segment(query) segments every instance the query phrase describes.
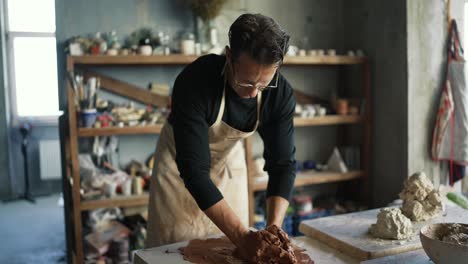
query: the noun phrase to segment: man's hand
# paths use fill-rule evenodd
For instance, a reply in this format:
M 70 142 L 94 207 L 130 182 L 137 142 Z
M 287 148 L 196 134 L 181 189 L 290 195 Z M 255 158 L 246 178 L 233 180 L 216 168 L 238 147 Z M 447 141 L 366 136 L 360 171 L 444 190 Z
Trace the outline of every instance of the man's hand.
M 259 232 L 248 231 L 247 227 L 243 226 L 240 220 L 224 199 L 223 199 L 206 210 L 204 212 L 231 241 L 237 247 L 236 253 L 240 258 L 252 262 L 257 263 L 255 260 L 257 256 L 257 252 L 263 251 L 265 250 L 261 250 L 263 238 Z M 271 240 L 275 239 L 273 234 L 269 234 Z M 262 231 L 267 233 L 266 231 Z
M 279 239 L 280 244 L 279 247 L 283 250 L 287 252 L 292 262 L 293 263 L 297 262 L 297 260 L 291 242 L 287 233 L 282 230 L 282 229 L 275 225 L 270 225 L 272 226 L 268 226 L 265 230 L 272 234 Z
M 267 229 L 255 232 L 249 230 L 242 224 L 240 220 L 224 199 L 223 199 L 203 212 L 216 224 L 216 225 L 233 243 L 237 248 L 236 254 L 242 259 L 255 263 L 270 263 L 273 259 L 275 263 L 296 263 L 296 259 L 290 247 L 290 242 L 287 234 L 276 225 L 269 225 Z M 273 222 L 282 222 L 288 203 L 284 198 L 278 197 L 268 197 L 268 209 L 274 208 L 267 214 L 272 216 Z
M 237 246 L 249 231 L 248 231 L 247 227 L 242 224 L 239 218 L 232 209 L 227 203 L 224 199 L 222 199 L 214 205 L 204 211 L 205 213 L 222 232 Z
M 233 242 L 236 246 L 235 256 L 236 255 L 241 259 L 248 261 L 250 263 L 255 263 L 257 256 L 257 252 L 261 251 L 262 243 L 262 238 L 259 232 L 250 231 L 246 232 L 241 239 L 235 242 Z
M 297 263 L 297 259 L 295 255 L 289 239 L 286 233 L 276 226 L 271 226 L 264 230 L 255 232 L 250 230 L 240 241 L 240 245 L 236 245 L 237 247 L 236 254 L 238 257 L 251 263 L 257 263 L 261 264 L 266 263 L 281 263 L 290 264 Z

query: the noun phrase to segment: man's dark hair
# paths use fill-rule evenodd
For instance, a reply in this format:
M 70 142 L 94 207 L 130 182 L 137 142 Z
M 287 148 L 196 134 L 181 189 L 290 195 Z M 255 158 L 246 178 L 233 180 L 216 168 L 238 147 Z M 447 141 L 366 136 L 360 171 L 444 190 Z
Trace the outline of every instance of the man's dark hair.
M 290 36 L 271 18 L 260 14 L 243 14 L 235 20 L 235 21 L 231 26 L 229 32 L 229 41 L 233 59 L 238 58 L 243 51 L 250 56 L 257 62 L 261 64 L 269 65 L 277 63 L 282 63 L 284 56 L 288 49 Z

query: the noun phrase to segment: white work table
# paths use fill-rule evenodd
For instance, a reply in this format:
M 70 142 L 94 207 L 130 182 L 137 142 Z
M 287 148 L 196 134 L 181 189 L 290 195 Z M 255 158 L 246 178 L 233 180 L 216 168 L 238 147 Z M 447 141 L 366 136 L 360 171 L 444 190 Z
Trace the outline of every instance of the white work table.
M 304 236 L 301 237 L 293 238 L 294 243 L 304 248 L 312 259 L 317 264 L 355 264 L 359 263 L 366 264 L 395 264 L 404 263 L 427 264 L 434 264 L 432 262 L 422 249 L 385 257 L 361 262 L 334 249 L 320 242 Z M 161 263 L 168 264 L 191 263 L 184 260 L 178 249 L 187 245 L 187 241 L 155 248 L 141 250 L 135 251 L 133 264 L 152 264 Z
M 324 244 L 307 237 L 303 236 L 302 237 L 292 238 L 295 244 L 305 249 L 313 261 L 320 264 L 352 264 L 359 263 L 359 261 L 343 254 L 332 248 L 331 248 Z M 135 251 L 133 264 L 148 264 L 163 263 L 168 264 L 191 263 L 184 260 L 178 249 L 187 245 L 188 242 L 182 242 L 160 247 Z
M 310 237 L 302 236 L 302 237 L 291 238 L 295 244 L 305 249 L 313 261 L 317 264 L 326 264 L 331 263 L 342 264 L 346 263 L 353 264 L 357 263 L 382 264 L 413 263 L 422 264 L 428 264 L 433 263 L 426 254 L 420 247 L 414 250 L 361 262 L 357 259 L 328 246 L 328 245 Z M 134 264 L 144 264 L 163 263 L 167 264 L 190 263 L 184 260 L 178 248 L 185 247 L 188 243 L 187 241 L 160 247 L 141 250 L 136 251 L 134 255 Z M 447 206 L 444 214 L 430 221 L 443 222 L 466 222 L 468 218 L 468 211 L 462 209 L 456 206 L 444 199 Z M 349 214 L 348 217 L 358 214 L 362 216 L 366 216 L 375 211 L 371 218 L 374 223 L 378 210 L 370 210 L 353 214 Z M 344 215 L 327 218 L 336 220 Z

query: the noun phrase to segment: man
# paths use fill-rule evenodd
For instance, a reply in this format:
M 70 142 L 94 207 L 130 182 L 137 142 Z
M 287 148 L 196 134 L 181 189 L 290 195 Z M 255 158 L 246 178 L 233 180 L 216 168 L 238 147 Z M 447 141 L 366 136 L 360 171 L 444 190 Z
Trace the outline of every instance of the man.
M 249 259 L 258 243 L 252 240 L 248 229 L 247 172 L 242 143 L 243 139 L 258 131 L 264 142 L 265 169 L 269 175 L 267 190 L 267 225 L 281 226 L 288 205 L 295 177 L 295 155 L 293 118 L 295 103 L 292 89 L 279 70 L 288 47 L 289 37 L 273 19 L 259 14 L 243 14 L 233 23 L 229 32 L 229 45 L 225 56 L 211 55 L 203 56 L 185 68 L 175 81 L 172 98 L 172 110 L 167 123 L 162 130 L 155 155 L 155 164 L 150 193 L 147 248 L 207 236 L 222 231 L 237 247 L 244 258 Z

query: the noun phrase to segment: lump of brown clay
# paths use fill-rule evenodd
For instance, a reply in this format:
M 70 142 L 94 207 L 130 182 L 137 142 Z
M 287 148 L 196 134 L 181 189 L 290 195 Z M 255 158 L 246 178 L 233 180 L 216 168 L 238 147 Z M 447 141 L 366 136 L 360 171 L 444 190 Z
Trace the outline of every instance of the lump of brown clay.
M 404 188 L 399 196 L 403 200 L 402 213 L 413 221 L 423 221 L 428 220 L 439 214 L 442 210 L 442 199 L 439 193 L 434 188 L 432 183 L 423 172 L 418 172 L 409 177 L 404 183 Z
M 285 232 L 275 225 L 266 228 L 266 230 L 262 230 L 255 233 L 259 236 L 260 247 L 257 251 L 253 262 L 261 264 L 275 263 L 292 264 L 297 263 L 297 259 L 291 243 L 288 236 Z
M 377 238 L 390 239 L 398 240 L 410 238 L 413 234 L 413 230 L 411 220 L 404 216 L 399 208 L 382 208 L 377 217 L 377 224 L 372 224 L 369 230 L 370 234 Z
M 257 253 L 252 262 L 260 264 L 273 263 L 292 264 L 297 263 L 310 264 L 314 263 L 305 251 L 305 250 L 292 245 L 286 233 L 277 227 L 273 226 L 261 231 L 253 232 L 255 236 L 262 240 L 261 246 L 257 249 Z M 193 263 L 222 264 L 229 264 L 246 263 L 246 261 L 240 259 L 236 253 L 236 248 L 227 237 L 216 238 L 203 240 L 197 239 L 191 240 L 187 246 L 180 249 L 184 259 Z

